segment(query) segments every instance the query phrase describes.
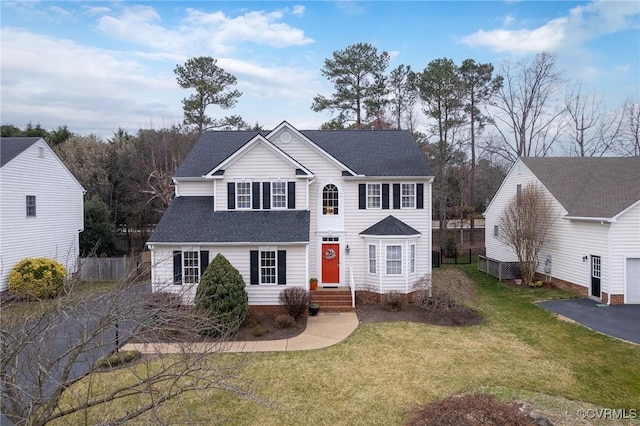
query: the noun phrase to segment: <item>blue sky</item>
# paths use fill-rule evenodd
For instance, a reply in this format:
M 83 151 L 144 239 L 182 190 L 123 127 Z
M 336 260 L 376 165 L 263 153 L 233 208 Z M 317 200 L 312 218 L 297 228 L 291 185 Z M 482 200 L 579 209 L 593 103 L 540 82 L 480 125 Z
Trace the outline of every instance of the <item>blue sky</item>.
M 311 111 L 310 106 L 316 94 L 330 95 L 333 87 L 320 73 L 325 58 L 353 43 L 366 42 L 392 54 L 390 70 L 403 63 L 421 71 L 431 60 L 447 57 L 460 64 L 466 57 L 500 66 L 501 61 L 525 59 L 545 50 L 557 53 L 559 68 L 570 83 L 581 78 L 585 90 L 603 97 L 609 108 L 619 107 L 627 99 L 638 101 L 640 94 L 640 2 L 589 1 L 495 1 L 413 1 L 261 2 L 125 1 L 106 2 L 90 1 L 1 1 L 1 121 L 23 127 L 30 121 L 51 129 L 66 123 L 72 131 L 109 137 L 120 127 L 133 132 L 140 128 L 157 128 L 182 122 L 181 100 L 190 93 L 176 85 L 174 66 L 196 56 L 213 56 L 221 67 L 238 77 L 238 89 L 244 93 L 233 110 L 224 111 L 212 106 L 208 114 L 219 117 L 236 113 L 249 122 L 272 128 L 285 119 L 300 129 L 314 129 L 331 116 Z

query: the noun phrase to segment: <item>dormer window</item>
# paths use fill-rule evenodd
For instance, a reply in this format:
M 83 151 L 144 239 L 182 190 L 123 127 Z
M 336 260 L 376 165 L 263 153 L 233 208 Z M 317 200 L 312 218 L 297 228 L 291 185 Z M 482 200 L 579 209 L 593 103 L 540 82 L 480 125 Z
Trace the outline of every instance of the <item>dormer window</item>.
M 323 215 L 337 215 L 339 206 L 338 205 L 339 196 L 338 189 L 334 184 L 327 184 L 323 189 L 322 199 L 323 205 Z

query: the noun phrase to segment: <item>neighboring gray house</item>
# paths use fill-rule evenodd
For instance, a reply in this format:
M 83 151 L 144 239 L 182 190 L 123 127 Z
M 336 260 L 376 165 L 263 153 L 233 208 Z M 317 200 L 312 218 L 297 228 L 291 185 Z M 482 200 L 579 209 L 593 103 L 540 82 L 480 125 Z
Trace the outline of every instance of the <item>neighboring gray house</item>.
M 609 304 L 640 303 L 640 157 L 610 158 L 519 158 L 511 169 L 486 211 L 486 257 L 504 262 L 517 261 L 514 251 L 498 240 L 498 221 L 506 204 L 517 193 L 518 189 L 532 183 L 542 185 L 553 199 L 558 218 L 540 254 L 539 274 L 545 274 L 545 266 L 557 285 L 571 288 L 581 294 Z
M 285 286 L 296 286 L 308 289 L 310 278 L 318 278 L 320 288 L 363 289 L 380 294 L 393 290 L 408 294 L 418 278 L 431 273 L 431 192 L 432 174 L 410 132 L 397 130 L 300 131 L 285 121 L 272 131 L 206 131 L 174 175 L 175 197 L 148 242 L 152 255 L 152 281 L 154 291 L 169 291 L 182 294 L 185 302 L 192 303 L 200 275 L 216 254 L 221 253 L 240 271 L 247 285 L 250 305 L 266 311 L 278 307 L 278 295 Z
M 0 292 L 7 289 L 8 276 L 15 265 L 24 258 L 45 257 L 54 259 L 66 267 L 68 275 L 76 271 L 79 251 L 79 234 L 83 229 L 83 195 L 85 191 L 81 185 L 43 139 L 38 137 L 10 137 L 0 139 Z

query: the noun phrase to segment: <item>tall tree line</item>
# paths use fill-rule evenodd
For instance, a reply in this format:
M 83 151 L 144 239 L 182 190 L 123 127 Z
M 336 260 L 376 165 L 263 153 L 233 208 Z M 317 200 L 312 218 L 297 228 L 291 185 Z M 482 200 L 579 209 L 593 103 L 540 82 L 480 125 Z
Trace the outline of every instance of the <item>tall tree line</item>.
M 474 226 L 473 217 L 482 211 L 497 189 L 510 165 L 520 156 L 569 155 L 573 156 L 640 155 L 640 105 L 638 100 L 630 100 L 616 110 L 605 110 L 601 96 L 584 92 L 581 82 L 574 82 L 572 87 L 557 66 L 557 57 L 547 51 L 519 61 L 504 61 L 496 67 L 490 63 L 479 63 L 472 59 L 463 60 L 459 65 L 447 57 L 431 60 L 422 71 L 413 71 L 409 65 L 400 65 L 389 71 L 390 55 L 366 43 L 358 43 L 333 53 L 332 57 L 325 60 L 321 73 L 335 86 L 332 96 L 317 94 L 311 106 L 313 111 L 330 113 L 334 116 L 321 127 L 328 129 L 378 129 L 385 128 L 410 129 L 431 164 L 434 174 L 434 216 L 440 223 L 439 244 L 444 246 L 447 220 L 451 217 L 464 218 L 466 213 Z

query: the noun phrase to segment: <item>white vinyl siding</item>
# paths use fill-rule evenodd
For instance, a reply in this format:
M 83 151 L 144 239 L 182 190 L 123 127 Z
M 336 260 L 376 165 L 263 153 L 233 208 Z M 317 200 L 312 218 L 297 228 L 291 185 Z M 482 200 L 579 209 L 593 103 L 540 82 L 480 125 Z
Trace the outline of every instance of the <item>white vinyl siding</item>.
M 55 260 L 65 266 L 68 275 L 76 272 L 79 252 L 79 232 L 84 229 L 83 210 L 83 188 L 51 150 L 44 141 L 38 141 L 0 168 L 0 211 L 0 257 L 2 264 L 0 271 L 0 291 L 5 290 L 9 274 L 15 265 L 24 258 L 47 257 Z M 36 217 L 26 217 L 26 195 L 36 196 L 37 208 Z
M 287 285 L 250 285 L 250 250 L 261 250 L 259 246 L 245 245 L 240 246 L 218 245 L 203 245 L 199 247 L 200 251 L 205 250 L 209 251 L 210 262 L 219 253 L 225 256 L 230 263 L 238 270 L 243 278 L 248 296 L 250 305 L 279 305 L 278 297 L 281 291 L 287 287 L 297 286 L 307 288 L 308 279 L 306 275 L 306 247 L 302 245 L 278 245 L 277 250 L 287 250 Z M 167 291 L 182 295 L 184 304 L 193 304 L 197 284 L 178 286 L 173 285 L 173 250 L 181 250 L 180 246 L 154 245 L 151 262 L 155 266 L 152 271 L 152 285 L 154 291 Z

